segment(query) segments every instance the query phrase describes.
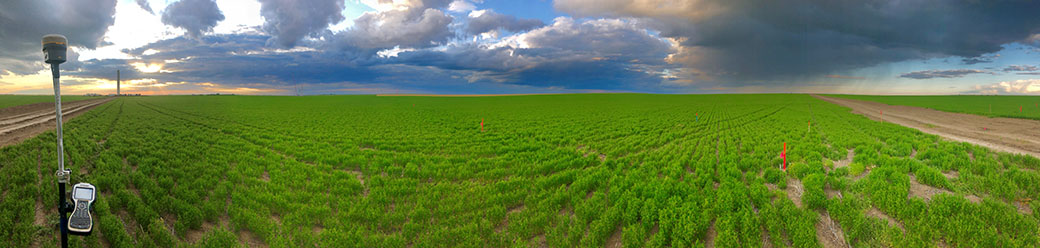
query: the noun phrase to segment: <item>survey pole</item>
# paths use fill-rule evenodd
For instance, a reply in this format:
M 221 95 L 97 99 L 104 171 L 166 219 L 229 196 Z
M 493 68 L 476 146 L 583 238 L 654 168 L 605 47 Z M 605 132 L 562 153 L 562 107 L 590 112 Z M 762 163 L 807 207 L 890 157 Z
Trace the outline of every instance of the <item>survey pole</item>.
M 63 248 L 67 248 L 68 234 L 68 220 L 67 213 L 70 209 L 65 198 L 65 185 L 69 179 L 70 173 L 64 166 L 62 116 L 60 84 L 60 64 L 66 61 L 67 39 L 61 35 L 52 34 L 50 35 L 45 35 L 42 40 L 43 50 L 45 57 L 45 62 L 51 65 L 53 84 L 55 95 L 55 115 L 57 139 L 57 159 L 59 166 L 56 175 L 58 183 L 58 209 L 60 218 L 59 223 L 61 246 Z
M 61 243 L 61 248 L 67 248 L 68 236 L 68 232 L 65 227 L 68 221 L 66 211 L 65 186 L 68 181 L 70 172 L 64 168 L 63 142 L 62 117 L 59 71 L 59 63 L 52 63 L 51 66 L 53 78 L 53 84 L 55 95 L 57 146 L 58 161 L 59 167 L 56 173 L 58 184 L 58 207 L 60 219 L 59 224 Z
M 63 141 L 62 118 L 61 100 L 59 72 L 59 65 L 55 63 L 56 64 L 51 64 L 51 68 L 53 77 L 53 86 L 55 94 L 56 123 L 57 141 L 57 151 L 58 157 L 59 171 L 64 171 L 63 150 Z

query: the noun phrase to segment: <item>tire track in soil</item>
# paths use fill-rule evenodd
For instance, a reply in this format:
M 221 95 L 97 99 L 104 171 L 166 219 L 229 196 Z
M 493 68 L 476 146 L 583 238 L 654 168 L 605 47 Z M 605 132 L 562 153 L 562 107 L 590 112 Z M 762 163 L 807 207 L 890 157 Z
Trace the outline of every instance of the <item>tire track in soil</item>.
M 45 110 L 30 110 L 30 113 L 14 113 L 10 108 L 3 112 L 13 115 L 10 117 L 3 117 L 4 121 L 0 121 L 0 147 L 16 144 L 27 139 L 34 137 L 40 133 L 53 130 L 55 123 L 53 104 L 50 104 L 51 108 L 49 111 Z M 70 120 L 88 112 L 92 109 L 105 103 L 114 98 L 104 98 L 102 99 L 93 99 L 70 102 L 62 106 L 63 116 L 63 123 L 68 123 Z
M 859 114 L 872 119 L 880 119 L 881 111 L 889 112 L 885 115 L 884 121 L 919 130 L 925 133 L 941 136 L 949 140 L 972 143 L 1005 152 L 1025 154 L 1040 158 L 1040 131 L 1040 121 L 1024 119 L 1006 118 L 997 118 L 968 114 L 947 112 L 918 107 L 895 105 L 890 105 L 874 102 L 813 95 L 813 97 L 832 103 L 851 108 L 853 113 Z

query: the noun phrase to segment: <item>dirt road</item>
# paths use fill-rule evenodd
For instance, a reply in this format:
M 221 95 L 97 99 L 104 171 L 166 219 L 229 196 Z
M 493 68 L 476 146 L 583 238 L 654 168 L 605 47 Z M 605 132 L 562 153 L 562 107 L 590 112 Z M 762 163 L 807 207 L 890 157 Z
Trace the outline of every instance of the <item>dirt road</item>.
M 54 104 L 52 102 L 23 105 L 0 109 L 0 147 L 15 144 L 48 130 L 53 130 L 55 126 Z M 63 123 L 85 112 L 90 109 L 108 101 L 114 98 L 100 98 L 69 102 L 62 102 L 63 118 Z
M 853 113 L 860 114 L 875 120 L 879 120 L 883 111 L 883 121 L 889 122 L 916 129 L 926 133 L 938 135 L 951 140 L 972 143 L 988 147 L 995 150 L 1013 153 L 1026 154 L 1040 158 L 1040 121 L 1023 119 L 1007 118 L 993 118 L 977 115 L 945 112 L 925 108 L 908 106 L 890 105 L 874 102 L 831 97 L 812 95 L 819 99 L 851 108 Z

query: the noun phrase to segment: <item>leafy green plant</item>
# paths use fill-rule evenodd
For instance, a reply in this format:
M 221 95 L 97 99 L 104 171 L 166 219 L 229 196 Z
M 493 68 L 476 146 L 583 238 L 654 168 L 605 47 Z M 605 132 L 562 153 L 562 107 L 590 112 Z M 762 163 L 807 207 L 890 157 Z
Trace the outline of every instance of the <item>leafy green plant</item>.
M 97 230 L 114 247 L 227 247 L 231 246 L 316 247 L 403 247 L 472 246 L 476 247 L 539 246 L 561 247 L 600 246 L 617 237 L 625 247 L 707 246 L 709 233 L 715 233 L 714 246 L 757 246 L 761 241 L 780 246 L 819 247 L 816 226 L 824 212 L 840 225 L 849 244 L 855 247 L 929 247 L 942 238 L 953 246 L 1037 247 L 1036 200 L 1032 200 L 1034 215 L 1019 213 L 1016 205 L 1027 199 L 1040 199 L 1039 159 L 953 142 L 896 125 L 881 124 L 807 95 L 685 95 L 597 94 L 458 98 L 443 97 L 310 96 L 306 97 L 252 96 L 214 97 L 192 96 L 121 97 L 69 121 L 65 138 L 74 179 L 96 183 L 100 190 Z M 36 201 L 56 202 L 54 183 L 37 172 L 55 171 L 54 133 L 46 133 L 19 144 L 0 148 L 0 231 L 2 247 L 28 247 L 35 240 L 54 244 L 54 236 L 34 223 Z M 927 199 L 910 196 L 911 174 L 920 182 L 952 192 Z M 102 247 L 102 239 L 74 237 L 74 246 Z M 802 198 L 797 204 L 784 191 L 796 191 L 788 182 L 801 182 Z M 787 171 L 781 171 L 783 144 L 787 143 Z M 941 171 L 958 171 L 957 179 L 948 181 Z M 849 148 L 855 154 L 849 167 L 836 166 L 848 160 Z M 963 197 L 974 195 L 984 200 L 977 204 Z M 813 118 L 812 133 L 804 127 Z M 485 119 L 484 133 L 478 126 Z

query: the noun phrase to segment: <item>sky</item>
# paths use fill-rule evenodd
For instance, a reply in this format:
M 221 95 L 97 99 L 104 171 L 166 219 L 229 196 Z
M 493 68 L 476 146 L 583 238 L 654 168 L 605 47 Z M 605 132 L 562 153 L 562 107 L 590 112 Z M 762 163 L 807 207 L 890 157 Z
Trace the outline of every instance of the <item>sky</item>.
M 975 1 L 971 0 L 834 1 L 822 0 L 56 0 L 0 0 L 0 94 L 53 94 L 48 64 L 43 63 L 40 41 L 43 34 L 65 34 L 70 44 L 69 61 L 61 65 L 63 94 L 114 94 L 117 69 L 120 73 L 124 93 L 155 94 L 245 94 L 270 95 L 365 94 L 480 94 L 629 92 L 683 94 L 753 93 L 940 94 L 1040 94 L 1040 1 L 1010 0 Z

